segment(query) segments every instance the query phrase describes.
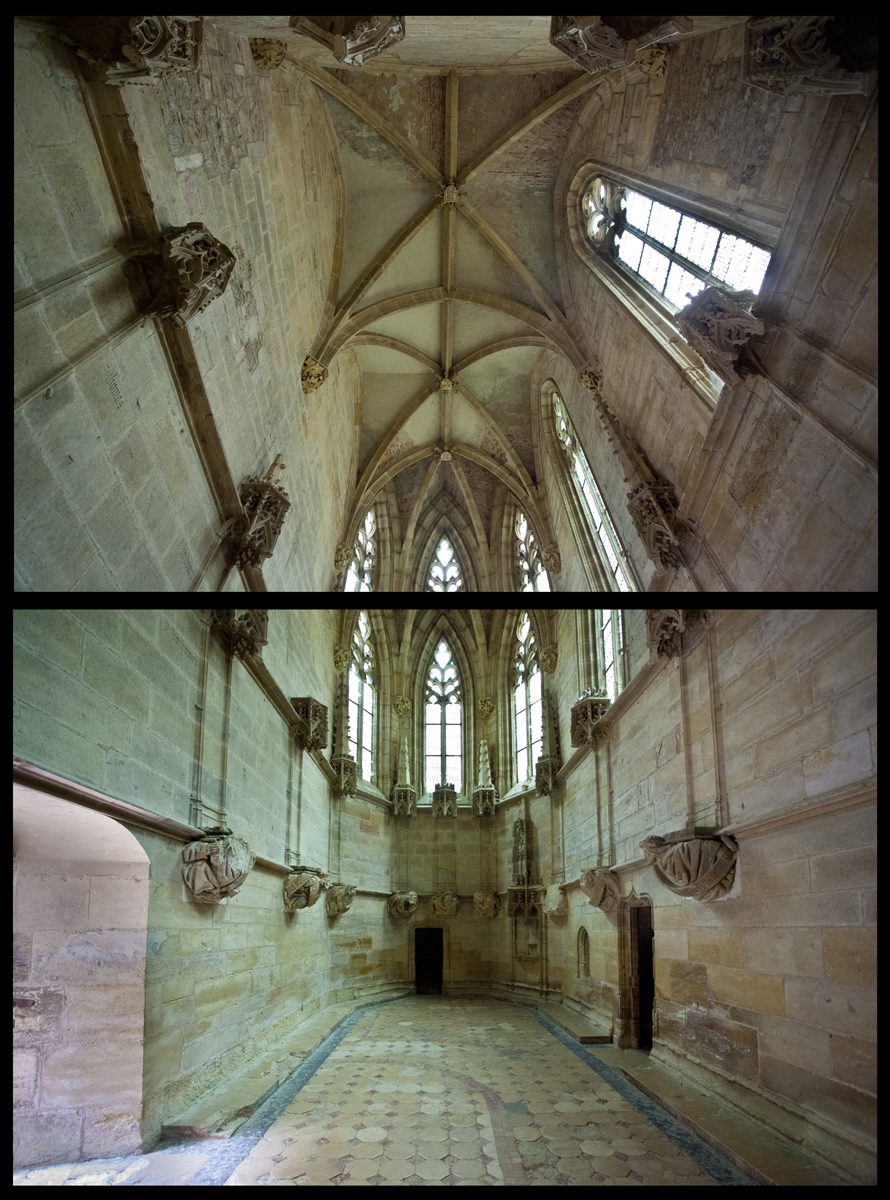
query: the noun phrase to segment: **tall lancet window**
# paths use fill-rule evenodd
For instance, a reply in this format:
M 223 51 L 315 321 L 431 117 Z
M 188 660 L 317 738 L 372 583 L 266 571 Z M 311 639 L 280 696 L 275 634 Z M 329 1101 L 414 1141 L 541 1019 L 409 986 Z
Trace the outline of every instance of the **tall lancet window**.
M 461 697 L 459 676 L 449 647 L 443 639 L 437 646 L 427 674 L 425 704 L 425 791 L 430 794 L 439 782 L 453 784 L 458 793 L 461 789 Z
M 535 591 L 550 592 L 549 580 L 540 555 L 535 536 L 521 510 L 517 510 L 515 530 L 517 540 L 516 549 L 520 578 L 520 590 L 526 592 Z
M 543 738 L 542 721 L 541 676 L 538 666 L 536 646 L 528 612 L 522 614 L 517 631 L 517 643 L 514 660 L 515 670 L 514 682 L 517 782 L 535 778 L 535 763 L 540 756 Z
M 556 433 L 568 461 L 568 466 L 576 491 L 586 511 L 589 526 L 602 552 L 603 566 L 609 569 L 615 580 L 615 590 L 625 591 L 634 590 L 625 571 L 626 557 L 612 521 L 559 393 L 552 391 L 552 402 Z
M 372 578 L 376 546 L 375 541 L 376 528 L 373 510 L 370 510 L 357 534 L 353 557 L 348 569 L 344 588 L 345 592 L 363 591 L 368 592 L 372 590 Z
M 427 591 L 450 592 L 463 590 L 463 583 L 461 569 L 453 548 L 447 538 L 443 536 L 435 550 L 428 579 Z
M 349 672 L 349 752 L 358 764 L 363 778 L 370 781 L 373 773 L 374 674 L 373 648 L 370 642 L 370 629 L 367 613 L 363 611 L 359 613 L 352 645 L 352 659 Z

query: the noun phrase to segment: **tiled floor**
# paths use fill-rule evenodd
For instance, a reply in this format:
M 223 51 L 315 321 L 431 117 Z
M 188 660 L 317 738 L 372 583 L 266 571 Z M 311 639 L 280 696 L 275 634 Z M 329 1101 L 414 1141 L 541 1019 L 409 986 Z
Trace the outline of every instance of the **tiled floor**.
M 495 1001 L 423 996 L 369 1008 L 232 1174 L 229 1185 L 258 1183 L 428 1185 L 576 1184 L 595 1183 L 712 1185 L 716 1182 L 746 1182 L 686 1130 L 672 1129 L 676 1142 L 664 1130 L 675 1123 L 656 1114 L 657 1107 L 641 1099 L 657 1118 L 658 1126 L 593 1069 L 594 1051 L 559 1039 L 530 1011 Z M 624 1092 L 633 1091 L 610 1068 L 602 1068 Z M 723 1167 L 712 1176 L 701 1164 Z
M 13 1183 L 29 1185 L 195 1186 L 436 1185 L 747 1185 L 748 1179 L 597 1056 L 597 1047 L 582 1046 L 539 1012 L 495 1000 L 412 996 L 356 1009 L 345 1018 L 287 1081 L 231 1139 L 170 1146 L 143 1156 L 16 1172 Z

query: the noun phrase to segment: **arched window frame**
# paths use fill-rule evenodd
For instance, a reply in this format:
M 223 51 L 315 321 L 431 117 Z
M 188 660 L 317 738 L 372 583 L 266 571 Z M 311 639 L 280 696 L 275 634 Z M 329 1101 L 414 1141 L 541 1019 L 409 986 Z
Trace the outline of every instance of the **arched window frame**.
M 515 736 L 514 761 L 516 768 L 515 784 L 535 780 L 535 764 L 542 753 L 543 743 L 543 682 L 538 662 L 536 638 L 529 614 L 525 611 L 520 614 L 517 622 L 514 655 L 513 698 L 513 724 Z
M 373 506 L 368 511 L 357 532 L 354 547 L 353 557 L 348 566 L 344 583 L 344 592 L 369 592 L 374 590 L 377 525 Z
M 431 794 L 437 782 L 453 782 L 457 793 L 462 793 L 464 762 L 462 741 L 463 735 L 463 698 L 460 670 L 448 638 L 443 635 L 437 638 L 431 654 L 428 659 L 424 679 L 423 779 L 424 795 Z M 454 735 L 449 739 L 447 730 L 457 728 L 456 740 L 457 754 L 448 754 L 449 740 L 454 745 Z M 447 649 L 448 659 L 443 665 L 438 661 L 443 646 Z M 438 764 L 431 765 L 431 760 L 438 758 Z M 435 746 L 434 754 L 430 753 L 431 746 Z M 456 758 L 456 777 L 453 763 Z M 449 758 L 453 765 L 449 769 Z
M 466 590 L 466 577 L 462 564 L 452 540 L 443 532 L 433 549 L 426 576 L 426 591 L 431 592 L 462 592 Z M 437 588 L 433 586 L 433 572 L 437 567 L 442 575 L 444 584 L 449 582 L 448 572 L 453 565 L 456 569 L 457 587 Z M 443 545 L 447 545 L 451 552 L 451 559 L 444 562 L 440 557 L 440 550 Z M 453 577 L 450 582 L 454 582 Z
M 558 388 L 551 379 L 543 384 L 549 393 L 549 415 L 559 458 L 558 470 L 566 492 L 571 498 L 570 511 L 581 549 L 597 565 L 590 583 L 595 590 L 616 591 L 633 591 L 641 589 L 637 574 L 590 466 Z M 621 588 L 601 539 L 608 536 L 610 546 L 627 584 L 626 590 Z M 582 480 L 588 485 L 585 490 Z
M 623 616 L 622 610 L 596 610 L 601 681 L 600 686 L 605 688 L 613 701 L 624 688 L 626 679 Z
M 671 306 L 640 278 L 595 250 L 587 234 L 587 220 L 581 201 L 596 176 L 608 177 L 622 187 L 628 187 L 718 227 L 723 231 L 746 239 L 770 252 L 773 256 L 761 289 L 761 296 L 769 291 L 778 266 L 774 252 L 782 226 L 746 212 L 743 216 L 737 207 L 675 189 L 631 171 L 594 160 L 588 160 L 579 166 L 566 192 L 566 219 L 569 241 L 586 268 L 618 299 L 672 360 L 695 395 L 703 401 L 709 414 L 713 412 L 724 386 L 723 381 L 705 366 L 700 358 L 678 334 Z
M 588 978 L 590 973 L 589 962 L 589 936 L 586 930 L 582 925 L 579 929 L 577 937 L 577 976 L 579 979 Z
M 349 753 L 355 760 L 362 778 L 374 783 L 376 718 L 374 675 L 375 664 L 368 613 L 360 611 L 357 617 L 351 646 L 352 654 L 349 671 L 348 686 L 349 720 Z
M 537 537 L 527 516 L 520 508 L 516 506 L 513 527 L 515 539 L 513 560 L 519 576 L 518 590 L 524 592 L 551 592 L 550 580 L 540 553 Z

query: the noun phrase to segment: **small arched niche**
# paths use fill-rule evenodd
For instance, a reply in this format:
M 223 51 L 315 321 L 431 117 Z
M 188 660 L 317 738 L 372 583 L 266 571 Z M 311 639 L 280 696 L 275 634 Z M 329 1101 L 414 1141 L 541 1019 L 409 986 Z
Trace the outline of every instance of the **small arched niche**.
M 149 858 L 133 834 L 114 819 L 63 799 L 14 783 L 14 998 L 35 1000 L 33 1006 L 15 1008 L 14 1048 L 16 1088 L 14 1127 L 14 1164 L 15 1168 L 137 1153 L 142 1149 L 142 1083 Z

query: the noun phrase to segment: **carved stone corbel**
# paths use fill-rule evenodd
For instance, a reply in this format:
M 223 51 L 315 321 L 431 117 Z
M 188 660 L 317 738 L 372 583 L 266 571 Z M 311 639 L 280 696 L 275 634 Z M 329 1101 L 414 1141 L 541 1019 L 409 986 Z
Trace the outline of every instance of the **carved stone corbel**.
M 335 571 L 339 573 L 347 567 L 352 559 L 355 550 L 341 543 L 336 547 L 334 559 Z
M 730 834 L 722 834 L 711 837 L 694 835 L 694 831 L 682 831 L 664 837 L 656 835 L 646 838 L 639 844 L 647 860 L 652 866 L 659 881 L 674 894 L 704 902 L 723 899 L 730 890 L 734 881 L 739 844 Z
M 263 479 L 247 476 L 241 481 L 240 496 L 242 515 L 225 534 L 225 539 L 233 555 L 234 564 L 242 568 L 252 567 L 258 568 L 272 555 L 291 504 L 289 496 L 281 484 L 274 480 L 275 473 L 284 470 L 285 465 L 278 454 Z
M 65 22 L 56 33 L 76 47 L 79 56 L 100 69 L 104 82 L 118 87 L 131 82 L 141 84 L 196 71 L 199 65 L 203 33 L 203 16 L 135 16 L 129 17 L 74 18 Z
M 433 792 L 433 817 L 456 817 L 457 805 L 457 798 L 454 785 L 439 782 Z
M 539 660 L 541 667 L 545 674 L 549 675 L 553 675 L 556 669 L 558 662 L 558 647 L 554 644 L 544 649 L 539 656 Z
M 345 885 L 341 883 L 329 884 L 325 900 L 327 915 L 333 917 L 343 914 L 349 909 L 354 899 L 357 889 L 355 885 Z
M 416 814 L 417 790 L 410 785 L 408 754 L 408 740 L 406 735 L 403 739 L 403 748 L 400 757 L 397 781 L 392 791 L 393 811 L 394 816 L 412 816 Z
M 491 777 L 487 740 L 481 740 L 478 785 L 474 790 L 472 796 L 474 816 L 480 817 L 494 814 L 497 794 Z
M 336 787 L 344 797 L 356 795 L 358 770 L 356 761 L 350 756 L 346 755 L 331 756 L 330 764 L 336 776 Z
M 442 188 L 437 197 L 437 206 L 440 208 L 447 206 L 456 207 L 460 205 L 464 197 L 464 188 L 456 186 L 453 180 L 449 180 Z
M 295 866 L 284 880 L 283 887 L 283 900 L 286 913 L 291 913 L 313 906 L 317 901 L 320 892 L 324 891 L 327 885 L 328 876 L 318 869 L 304 866 Z
M 560 785 L 557 776 L 563 764 L 560 756 L 549 755 L 540 757 L 535 764 L 535 785 L 538 792 L 543 795 L 548 795 Z
M 621 888 L 619 878 L 615 872 L 607 868 L 599 868 L 582 872 L 580 879 L 580 886 L 591 906 L 600 908 L 604 912 L 608 913 L 615 910 L 621 898 Z
M 697 555 L 697 544 L 700 539 L 699 530 L 691 519 L 678 515 L 679 502 L 673 485 L 664 481 L 641 482 L 633 491 L 627 493 L 628 509 L 648 555 L 655 565 L 655 575 L 661 575 L 670 569 L 682 569 L 690 565 Z
M 495 703 L 493 697 L 483 697 L 478 699 L 477 704 L 477 709 L 480 716 L 484 719 L 490 718 L 494 711 Z
M 660 658 L 678 658 L 688 653 L 697 646 L 704 636 L 710 623 L 710 610 L 646 610 L 647 643 L 650 653 L 650 664 Z
M 692 22 L 686 16 L 660 17 L 555 17 L 551 18 L 550 42 L 590 73 L 634 63 L 636 52 L 658 40 L 663 40 L 693 30 Z
M 395 893 L 389 896 L 387 903 L 388 910 L 390 917 L 406 919 L 413 915 L 418 905 L 418 896 L 415 891 L 401 893 Z
M 739 353 L 751 337 L 765 334 L 764 323 L 753 316 L 746 308 L 716 287 L 709 287 L 700 292 L 674 318 L 674 322 L 689 346 L 699 354 L 707 365 L 727 383 L 733 387 L 748 373 L 746 368 L 736 366 Z
M 235 896 L 255 863 L 256 856 L 245 841 L 224 825 L 205 830 L 203 837 L 185 846 L 182 851 L 182 878 L 193 900 L 198 903 L 211 904 Z
M 663 45 L 654 44 L 644 49 L 637 51 L 635 61 L 638 68 L 655 79 L 664 79 L 666 74 L 666 51 Z
M 226 654 L 230 657 L 236 656 L 243 661 L 247 657 L 261 658 L 262 647 L 267 644 L 268 610 L 215 610 L 211 619 L 211 627 L 218 636 Z
M 304 361 L 301 372 L 301 383 L 304 394 L 308 394 L 318 389 L 326 380 L 328 376 L 328 369 L 315 359 L 307 355 Z
M 287 45 L 285 41 L 268 38 L 248 38 L 252 57 L 255 66 L 262 70 L 270 70 L 278 68 L 286 56 Z
M 404 17 L 382 16 L 351 16 L 319 17 L 292 16 L 289 23 L 294 30 L 330 48 L 336 60 L 346 66 L 360 66 L 402 40 L 405 35 Z
M 169 319 L 173 324 L 184 328 L 196 314 L 203 311 L 226 290 L 236 259 L 231 250 L 211 235 L 203 223 L 195 221 L 181 227 L 170 228 L 161 235 L 159 250 L 145 254 L 134 255 L 133 260 L 143 268 L 152 300 L 147 313 Z
M 328 708 L 311 697 L 291 698 L 297 719 L 294 728 L 294 736 L 303 749 L 313 751 L 327 748 L 328 733 Z
M 439 918 L 455 918 L 458 914 L 460 903 L 459 898 L 454 892 L 446 892 L 433 895 L 430 902 L 433 915 Z
M 336 671 L 340 673 L 346 670 L 351 660 L 351 652 L 349 647 L 339 643 L 333 647 L 333 660 Z
M 835 18 L 829 16 L 764 16 L 751 18 L 746 26 L 746 43 L 742 83 L 780 94 L 808 94 L 827 95 L 857 93 L 868 94 L 870 80 L 868 73 L 839 69 L 839 55 L 832 53 L 826 40 L 826 25 Z
M 501 911 L 501 900 L 496 894 L 480 891 L 476 891 L 473 896 L 474 910 L 475 916 L 479 918 L 488 918 L 492 919 L 498 917 Z
M 610 707 L 612 702 L 606 693 L 588 691 L 583 694 L 571 709 L 570 737 L 572 747 L 579 747 L 595 741 L 597 733 L 595 728 L 605 715 Z
M 409 716 L 411 709 L 411 703 L 409 697 L 402 695 L 398 695 L 393 698 L 393 707 L 399 717 L 405 717 Z
M 557 575 L 561 574 L 561 558 L 559 549 L 557 543 L 553 543 L 542 551 L 542 559 L 545 569 L 552 575 Z

